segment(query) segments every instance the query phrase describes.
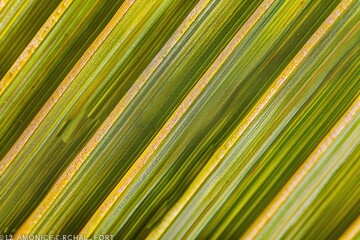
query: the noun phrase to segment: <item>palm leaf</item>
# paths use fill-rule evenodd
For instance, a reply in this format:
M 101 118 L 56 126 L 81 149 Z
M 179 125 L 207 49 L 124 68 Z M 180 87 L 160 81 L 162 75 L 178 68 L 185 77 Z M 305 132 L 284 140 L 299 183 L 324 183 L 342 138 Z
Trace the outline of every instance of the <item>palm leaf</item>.
M 12 237 L 69 234 L 95 238 L 100 234 L 107 234 L 118 239 L 335 239 L 357 239 L 360 234 L 360 153 L 359 2 L 354 0 L 312 1 L 249 0 L 233 1 L 200 0 L 118 1 L 53 1 L 47 5 L 37 0 L 23 1 L 3 1 L 0 5 L 0 159 L 0 236 Z

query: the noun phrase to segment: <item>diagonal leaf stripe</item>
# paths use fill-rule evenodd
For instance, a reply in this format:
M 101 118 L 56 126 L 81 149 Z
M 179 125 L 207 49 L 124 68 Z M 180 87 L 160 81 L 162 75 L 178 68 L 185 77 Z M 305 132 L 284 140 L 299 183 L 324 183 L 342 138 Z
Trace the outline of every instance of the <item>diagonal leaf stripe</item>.
M 263 213 L 263 216 L 258 217 L 258 222 L 255 222 L 249 233 L 244 235 L 244 239 L 249 238 L 255 238 L 255 234 L 261 232 L 267 222 L 274 218 L 273 215 L 277 212 L 279 212 L 279 208 L 284 205 L 285 201 L 287 201 L 292 193 L 296 189 L 300 187 L 300 185 L 305 177 L 310 176 L 309 172 L 315 169 L 316 165 L 331 147 L 335 140 L 340 138 L 336 138 L 341 134 L 343 130 L 347 130 L 346 126 L 352 123 L 350 122 L 355 122 L 359 115 L 360 105 L 360 98 L 358 98 L 350 108 L 344 115 L 336 124 L 333 128 L 322 141 L 299 169 L 292 177 L 288 182 L 286 186 L 280 191 L 278 195 Z M 352 134 L 356 134 L 357 132 L 353 130 Z
M 243 38 L 245 34 L 249 31 L 252 26 L 261 16 L 270 5 L 272 1 L 264 1 L 255 12 L 244 25 L 226 47 L 195 86 L 165 124 L 136 162 L 132 166 L 112 192 L 100 208 L 101 210 L 94 214 L 92 219 L 88 223 L 82 231 L 85 234 L 89 236 L 93 230 L 91 229 L 97 226 L 101 219 L 106 213 L 107 209 L 110 209 L 114 203 L 121 194 L 146 162 L 147 162 L 150 157 L 159 146 L 163 140 L 197 97 L 201 91 L 205 88 L 211 78 L 218 68 L 222 65 L 224 61 Z M 87 226 L 90 226 L 91 226 L 89 230 Z M 95 223 L 91 222 L 95 220 Z
M 41 43 L 48 34 L 55 24 L 68 8 L 72 1 L 70 0 L 66 0 L 61 2 L 48 19 L 36 34 L 17 59 L 3 78 L 0 83 L 0 95 L 4 94 L 3 93 L 23 66 L 31 56 Z M 6 32 L 12 33 L 11 29 L 5 29 L 8 31 L 2 31 L 3 34 L 8 33 Z M 4 41 L 7 41 L 6 36 L 3 36 Z M 1 45 L 6 47 L 6 42 Z M 4 14 L 3 13 L 4 17 L 8 14 Z M 9 42 L 14 39 L 10 39 Z M 9 58 L 8 56 L 5 57 Z M 1 64 L 4 65 L 4 63 Z M 7 51 L 10 52 L 12 51 Z
M 360 235 L 360 217 L 358 217 L 353 223 L 344 233 L 340 238 L 341 239 L 355 239 L 359 237 Z
M 298 55 L 293 59 L 291 63 L 282 73 L 274 83 L 264 95 L 253 109 L 247 116 L 239 126 L 229 138 L 218 151 L 214 154 L 212 159 L 208 163 L 199 174 L 197 179 L 195 179 L 192 186 L 190 187 L 188 192 L 184 194 L 182 199 L 177 203 L 175 208 L 169 211 L 168 218 L 165 218 L 164 225 L 159 225 L 162 227 L 155 230 L 154 234 L 159 234 L 166 225 L 170 223 L 171 219 L 178 216 L 180 211 L 190 199 L 192 195 L 196 193 L 197 189 L 200 187 L 202 182 L 205 181 L 214 170 L 219 163 L 224 157 L 237 140 L 244 132 L 249 125 L 253 123 L 256 117 L 266 105 L 279 88 L 285 83 L 287 78 L 292 72 L 301 62 L 307 54 L 320 38 L 325 29 L 332 25 L 328 25 L 329 20 L 326 23 L 322 25 L 309 41 L 304 46 L 302 50 L 300 50 Z M 328 19 L 332 19 L 336 16 L 339 9 L 344 9 L 344 5 L 340 5 Z M 191 213 L 191 211 L 186 211 L 187 213 Z M 200 204 L 204 204 L 203 200 Z M 209 193 L 213 193 L 213 191 Z

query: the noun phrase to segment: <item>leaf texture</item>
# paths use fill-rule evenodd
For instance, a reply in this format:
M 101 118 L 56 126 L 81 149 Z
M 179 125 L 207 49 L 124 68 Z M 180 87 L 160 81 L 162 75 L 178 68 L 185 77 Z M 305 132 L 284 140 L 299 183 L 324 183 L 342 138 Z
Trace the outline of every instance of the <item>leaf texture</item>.
M 52 1 L 47 5 L 38 0 L 0 2 L 0 194 L 0 236 L 11 234 L 14 239 L 25 235 L 72 234 L 93 238 L 101 234 L 109 234 L 119 239 L 355 239 L 359 236 L 360 194 L 360 84 L 359 65 L 360 19 L 359 0 L 284 1 L 278 0 L 251 1 L 183 0 Z

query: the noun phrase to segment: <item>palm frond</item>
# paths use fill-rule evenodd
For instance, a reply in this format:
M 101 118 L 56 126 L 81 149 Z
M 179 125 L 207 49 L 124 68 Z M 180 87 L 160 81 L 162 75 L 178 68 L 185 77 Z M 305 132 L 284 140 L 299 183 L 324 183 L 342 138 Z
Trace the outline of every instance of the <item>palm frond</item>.
M 37 0 L 23 1 L 1 1 L 0 6 L 0 151 L 0 235 L 13 235 L 14 239 L 24 235 L 71 234 L 93 238 L 99 234 L 109 234 L 122 239 L 358 239 L 360 232 L 360 121 L 359 0 L 310 1 L 250 0 L 229 1 L 207 0 L 181 0 L 53 1 L 47 5 Z

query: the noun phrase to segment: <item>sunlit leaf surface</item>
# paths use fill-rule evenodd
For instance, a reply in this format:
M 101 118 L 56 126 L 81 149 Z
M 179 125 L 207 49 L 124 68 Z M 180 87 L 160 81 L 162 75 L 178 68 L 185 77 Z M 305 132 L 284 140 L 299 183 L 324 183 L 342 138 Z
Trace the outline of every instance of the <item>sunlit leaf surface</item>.
M 67 234 L 83 236 L 92 239 L 100 234 L 119 239 L 359 239 L 360 234 L 360 2 L 356 0 L 263 0 L 124 0 L 104 1 L 60 0 L 47 2 L 36 0 L 21 1 L 1 0 L 0 8 L 0 236 L 22 237 Z

